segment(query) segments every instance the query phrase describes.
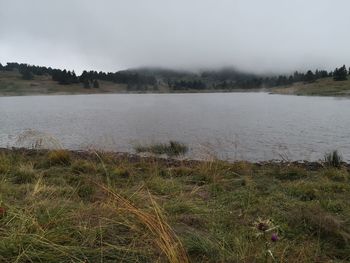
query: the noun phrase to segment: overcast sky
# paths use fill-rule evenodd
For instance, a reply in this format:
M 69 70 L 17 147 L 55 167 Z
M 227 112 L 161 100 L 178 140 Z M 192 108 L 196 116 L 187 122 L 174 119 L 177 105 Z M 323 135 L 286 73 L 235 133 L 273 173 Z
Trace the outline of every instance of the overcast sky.
M 90 69 L 109 71 L 145 66 L 158 66 L 170 68 L 197 69 L 232 66 L 244 70 L 259 72 L 303 70 L 309 68 L 324 68 L 329 69 L 344 63 L 350 65 L 350 0 L 93 0 L 0 0 L 0 63 L 15 61 L 77 70 Z

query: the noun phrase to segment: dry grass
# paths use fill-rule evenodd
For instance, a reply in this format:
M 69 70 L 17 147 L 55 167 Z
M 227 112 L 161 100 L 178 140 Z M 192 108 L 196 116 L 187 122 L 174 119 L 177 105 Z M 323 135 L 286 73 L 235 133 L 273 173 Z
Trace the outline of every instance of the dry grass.
M 85 94 L 108 93 L 121 93 L 126 92 L 126 85 L 113 83 L 114 82 L 99 81 L 100 85 L 100 89 L 85 89 L 82 84 L 61 85 L 56 82 L 52 80 L 50 76 L 34 76 L 34 80 L 23 80 L 18 72 L 14 71 L 9 72 L 7 71 L 0 71 L 0 95 L 3 96 L 33 95 L 46 94 Z
M 295 83 L 291 85 L 284 86 L 271 89 L 272 93 L 286 94 L 298 95 L 302 95 L 333 96 L 350 96 L 350 80 L 342 81 L 334 81 L 333 78 L 323 78 L 325 79 L 320 79 L 312 83 Z
M 303 166 L 266 164 L 262 166 L 246 162 L 229 163 L 215 160 L 207 162 L 168 161 L 152 158 L 139 158 L 102 153 L 82 153 L 58 151 L 2 150 L 0 154 L 0 183 L 0 262 L 267 262 L 304 262 L 346 262 L 350 260 L 350 235 L 349 172 L 347 167 L 335 168 L 329 167 L 310 170 Z M 274 226 L 262 236 L 257 229 L 256 222 L 273 222 Z M 270 234 L 278 235 L 278 242 L 270 242 Z
M 64 150 L 55 150 L 50 152 L 49 152 L 48 156 L 47 160 L 48 158 L 49 165 L 70 165 L 71 161 L 70 153 L 68 151 Z
M 158 205 L 152 197 L 152 195 L 148 192 L 151 203 L 153 207 L 153 214 L 142 210 L 138 208 L 125 198 L 106 187 L 102 185 L 99 185 L 102 189 L 112 196 L 127 212 L 135 216 L 141 223 L 145 225 L 150 232 L 155 236 L 155 242 L 157 245 L 163 252 L 166 256 L 169 262 L 174 263 L 187 263 L 188 261 L 187 255 L 180 241 L 170 226 L 166 222 L 162 213 Z

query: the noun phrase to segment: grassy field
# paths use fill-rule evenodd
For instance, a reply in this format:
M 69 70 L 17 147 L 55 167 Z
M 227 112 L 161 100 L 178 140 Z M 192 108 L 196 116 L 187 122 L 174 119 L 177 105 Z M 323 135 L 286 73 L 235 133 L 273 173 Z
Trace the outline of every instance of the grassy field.
M 0 262 L 182 262 L 350 262 L 350 182 L 349 167 L 343 166 L 338 168 L 324 167 L 319 164 L 254 164 L 245 162 L 229 163 L 221 161 L 182 161 L 147 158 L 121 154 L 85 152 L 18 150 L 4 150 L 0 151 Z
M 342 81 L 335 81 L 331 78 L 327 78 L 323 79 L 320 79 L 312 83 L 303 83 L 301 82 L 286 86 L 271 89 L 272 93 L 285 94 L 297 95 L 320 96 L 350 96 L 350 80 Z
M 0 96 L 7 96 L 30 95 L 60 94 L 84 94 L 107 93 L 126 93 L 126 85 L 120 84 L 116 84 L 111 82 L 103 81 L 99 81 L 101 87 L 97 89 L 92 88 L 88 89 L 84 88 L 82 84 L 59 85 L 57 82 L 53 81 L 50 76 L 35 76 L 33 80 L 23 80 L 18 72 L 14 71 L 0 71 Z

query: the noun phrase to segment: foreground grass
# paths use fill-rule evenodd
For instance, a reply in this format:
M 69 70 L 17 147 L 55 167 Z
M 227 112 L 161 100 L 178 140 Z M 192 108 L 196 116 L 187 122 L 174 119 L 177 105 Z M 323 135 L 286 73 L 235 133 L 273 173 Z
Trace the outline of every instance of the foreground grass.
M 0 150 L 0 262 L 187 262 L 290 262 L 344 262 L 350 260 L 350 191 L 349 172 L 346 167 L 332 168 L 291 164 L 287 165 L 269 164 L 262 165 L 240 162 L 232 164 L 220 161 L 201 162 L 177 161 L 103 153 L 83 153 L 59 151 L 52 152 L 16 150 Z
M 319 79 L 312 83 L 305 83 L 301 82 L 290 85 L 285 86 L 271 89 L 272 93 L 283 94 L 299 95 L 318 96 L 350 96 L 350 80 L 342 81 L 334 81 L 333 78 L 325 78 L 323 79 Z

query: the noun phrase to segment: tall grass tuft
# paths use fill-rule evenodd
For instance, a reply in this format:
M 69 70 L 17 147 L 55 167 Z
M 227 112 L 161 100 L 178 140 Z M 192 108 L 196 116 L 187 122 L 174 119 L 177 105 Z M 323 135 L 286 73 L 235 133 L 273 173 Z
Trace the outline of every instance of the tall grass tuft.
M 110 195 L 128 212 L 133 215 L 144 225 L 145 225 L 150 232 L 155 235 L 155 242 L 156 244 L 166 256 L 170 263 L 185 263 L 189 262 L 186 252 L 179 239 L 176 235 L 172 229 L 164 219 L 159 206 L 152 197 L 150 193 L 149 194 L 150 199 L 154 210 L 154 214 L 145 211 L 138 208 L 128 200 L 123 197 L 109 188 L 103 185 L 99 185 L 102 189 Z
M 178 142 L 174 141 L 170 141 L 168 144 L 164 143 L 155 144 L 147 146 L 145 146 L 139 145 L 135 147 L 136 152 L 139 153 L 147 152 L 155 154 L 165 154 L 171 157 L 179 156 L 179 155 L 187 153 L 188 149 L 188 148 L 185 144 Z
M 339 154 L 337 150 L 335 150 L 329 153 L 326 153 L 324 157 L 325 164 L 328 166 L 335 167 L 340 167 L 343 159 L 341 155 L 342 154 Z
M 0 175 L 3 174 L 5 174 L 9 172 L 11 167 L 11 163 L 9 159 L 5 154 L 1 153 L 0 156 Z
M 35 172 L 33 163 L 29 163 L 27 164 L 19 164 L 17 169 L 13 173 L 12 178 L 12 182 L 16 184 L 24 184 L 31 183 L 34 181 L 35 177 Z

